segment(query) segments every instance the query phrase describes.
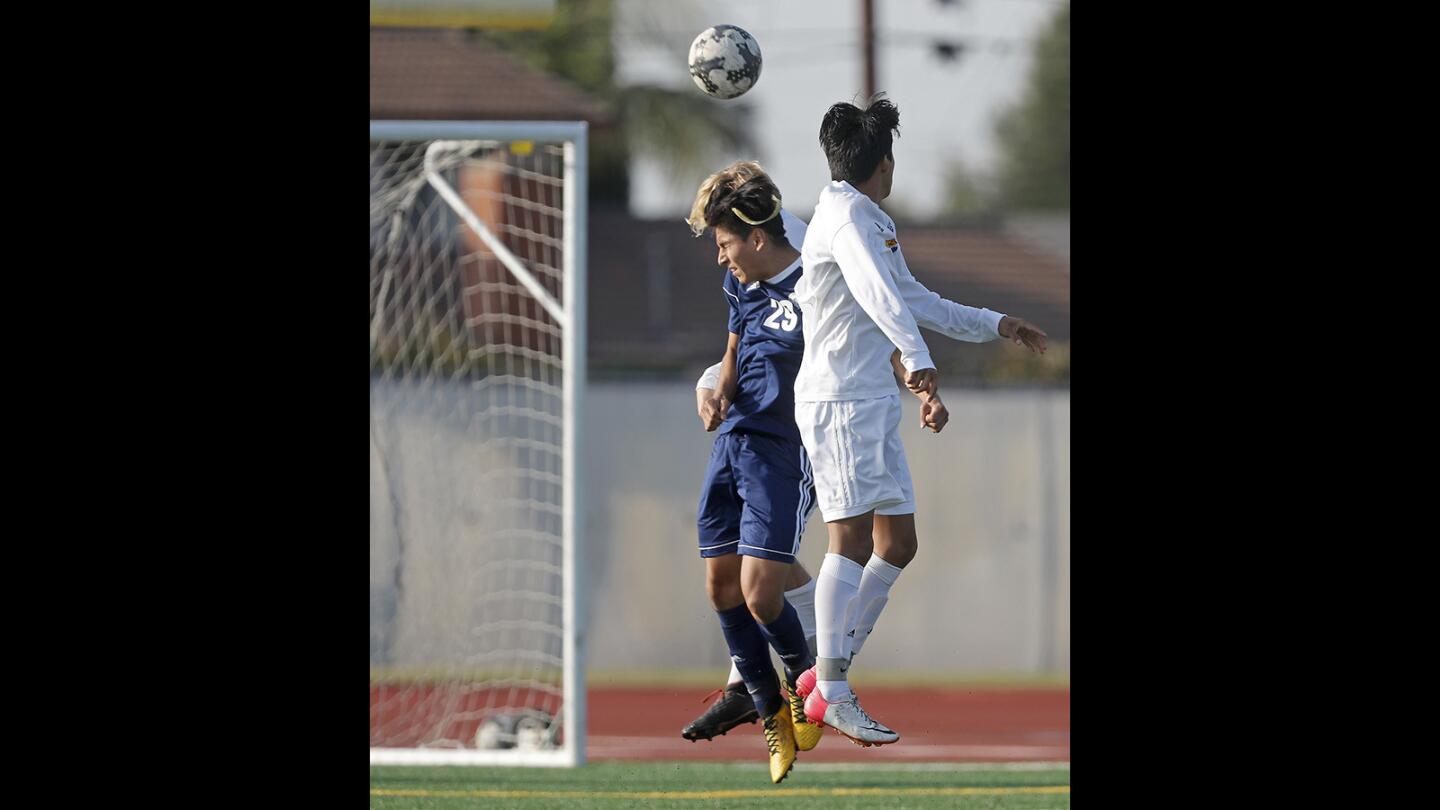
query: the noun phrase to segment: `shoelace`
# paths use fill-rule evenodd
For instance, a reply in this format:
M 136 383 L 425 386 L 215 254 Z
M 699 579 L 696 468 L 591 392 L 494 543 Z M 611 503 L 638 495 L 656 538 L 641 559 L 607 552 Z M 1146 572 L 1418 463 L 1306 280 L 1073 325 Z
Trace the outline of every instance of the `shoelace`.
M 875 727 L 878 731 L 881 728 L 879 724 L 871 718 L 865 710 L 860 705 L 858 701 L 858 697 L 853 699 L 853 704 L 860 717 L 868 724 Z
M 725 688 L 721 688 L 713 691 L 701 699 L 700 702 L 704 703 L 717 696 L 721 696 L 725 692 Z
M 790 701 L 792 709 L 792 715 L 796 724 L 802 724 L 811 723 L 804 711 L 804 699 L 799 696 L 798 693 L 790 692 Z
M 777 754 L 779 747 L 778 742 L 779 732 L 777 719 L 778 714 L 766 720 L 764 728 L 764 734 L 770 754 Z

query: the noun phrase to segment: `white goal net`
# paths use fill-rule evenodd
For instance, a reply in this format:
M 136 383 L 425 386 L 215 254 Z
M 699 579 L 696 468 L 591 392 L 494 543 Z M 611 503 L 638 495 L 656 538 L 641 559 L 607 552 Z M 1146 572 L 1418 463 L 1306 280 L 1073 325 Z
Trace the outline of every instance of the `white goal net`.
M 370 743 L 372 764 L 578 764 L 584 761 L 584 695 L 575 553 L 579 490 L 575 423 L 584 375 L 585 125 L 568 123 L 371 122 L 370 178 Z

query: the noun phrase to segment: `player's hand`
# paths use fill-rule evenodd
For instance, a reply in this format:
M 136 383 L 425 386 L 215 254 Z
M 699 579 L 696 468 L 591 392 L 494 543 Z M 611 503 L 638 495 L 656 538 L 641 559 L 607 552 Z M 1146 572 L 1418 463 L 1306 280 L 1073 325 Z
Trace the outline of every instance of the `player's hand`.
M 1012 340 L 1017 345 L 1021 345 L 1041 354 L 1045 353 L 1047 334 L 1034 325 L 1023 319 L 1011 316 L 1004 316 L 997 326 L 997 330 L 1002 337 Z
M 934 394 L 938 381 L 938 372 L 933 367 L 910 372 L 906 375 L 905 382 L 908 389 L 917 394 Z
M 705 430 L 708 432 L 715 430 L 723 420 L 721 413 L 721 406 L 720 399 L 715 396 L 706 400 L 703 404 L 700 411 L 700 417 Z
M 724 420 L 728 412 L 729 400 L 723 397 L 708 398 L 701 409 L 701 418 L 707 432 L 714 431 Z
M 938 434 L 948 422 L 949 415 L 948 410 L 941 401 L 938 395 L 932 395 L 922 399 L 921 412 L 920 411 L 922 427 Z
M 696 388 L 696 400 L 697 414 L 703 425 L 706 424 L 705 403 L 715 396 L 715 389 L 705 388 Z

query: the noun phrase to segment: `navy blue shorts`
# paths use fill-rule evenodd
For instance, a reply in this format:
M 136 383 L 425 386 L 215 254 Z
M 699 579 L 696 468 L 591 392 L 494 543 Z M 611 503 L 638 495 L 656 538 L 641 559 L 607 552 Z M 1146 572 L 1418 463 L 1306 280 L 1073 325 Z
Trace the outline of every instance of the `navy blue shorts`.
M 788 563 L 795 561 L 806 521 L 815 505 L 815 493 L 810 465 L 802 444 L 761 434 L 727 433 L 716 438 L 697 508 L 700 556 L 713 557 L 735 553 Z

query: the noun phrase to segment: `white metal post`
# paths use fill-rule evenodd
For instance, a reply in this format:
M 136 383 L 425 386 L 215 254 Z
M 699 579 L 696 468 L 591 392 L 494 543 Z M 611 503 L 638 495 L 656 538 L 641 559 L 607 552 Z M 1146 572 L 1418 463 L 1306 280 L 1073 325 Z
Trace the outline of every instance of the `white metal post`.
M 563 306 L 569 322 L 563 339 L 564 427 L 563 479 L 564 485 L 563 534 L 564 718 L 565 750 L 572 755 L 573 766 L 585 763 L 586 703 L 584 653 L 585 629 L 579 559 L 584 510 L 580 436 L 580 424 L 584 417 L 583 388 L 586 379 L 587 173 L 587 127 L 582 121 L 577 134 L 564 143 L 563 236 L 565 244 Z

